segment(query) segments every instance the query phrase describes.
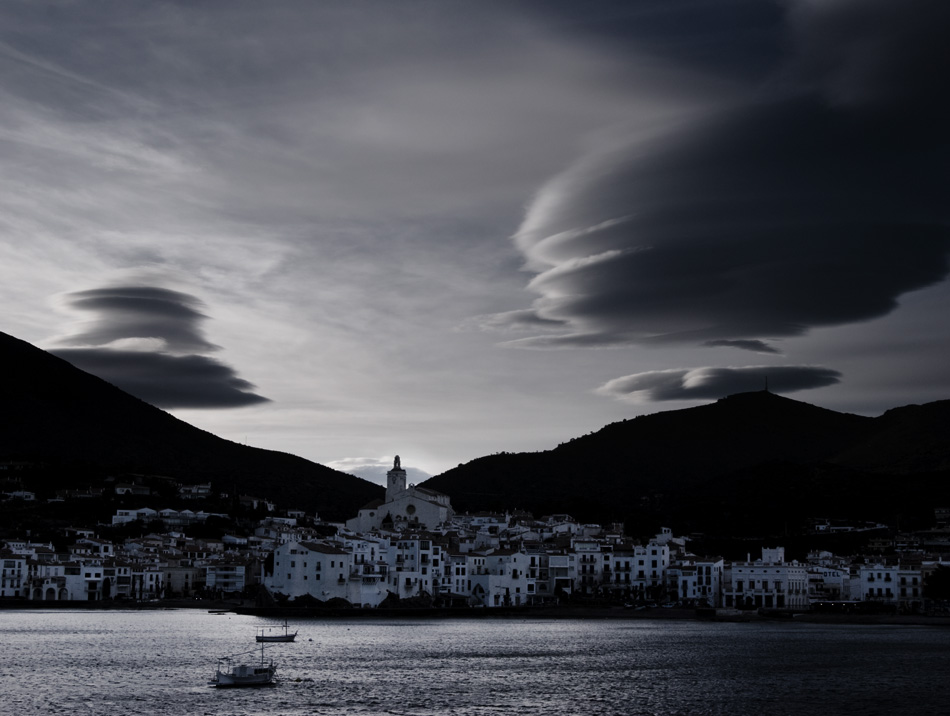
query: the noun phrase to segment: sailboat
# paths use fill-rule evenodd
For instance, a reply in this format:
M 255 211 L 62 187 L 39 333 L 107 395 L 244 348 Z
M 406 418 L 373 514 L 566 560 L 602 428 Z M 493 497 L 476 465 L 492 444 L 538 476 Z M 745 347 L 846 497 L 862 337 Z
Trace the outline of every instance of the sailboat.
M 283 634 L 268 634 L 265 629 L 262 628 L 260 633 L 256 637 L 256 642 L 293 642 L 298 632 L 296 631 L 292 633 L 289 632 L 289 626 L 285 618 L 283 626 Z

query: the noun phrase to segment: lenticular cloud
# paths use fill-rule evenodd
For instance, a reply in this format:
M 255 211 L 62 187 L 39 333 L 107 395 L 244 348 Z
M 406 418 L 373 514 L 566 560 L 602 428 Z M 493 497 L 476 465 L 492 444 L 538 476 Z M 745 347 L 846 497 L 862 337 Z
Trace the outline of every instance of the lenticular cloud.
M 933 2 L 885 3 L 794 4 L 788 20 L 796 51 L 789 57 L 777 91 L 755 93 L 738 105 L 680 127 L 659 139 L 618 144 L 584 158 L 542 187 L 514 239 L 534 276 L 528 286 L 538 297 L 529 309 L 502 314 L 487 322 L 495 327 L 562 326 L 560 330 L 512 341 L 511 345 L 532 346 L 685 343 L 724 345 L 770 353 L 768 339 L 800 335 L 812 328 L 874 319 L 896 309 L 900 295 L 944 280 L 950 270 L 950 207 L 942 194 L 950 174 L 950 150 L 939 120 L 950 118 L 940 85 L 950 82 L 949 62 L 938 27 L 950 30 L 950 12 Z
M 72 347 L 50 351 L 55 355 L 145 401 L 162 408 L 231 408 L 267 402 L 266 398 L 252 392 L 254 385 L 238 377 L 234 369 L 220 361 L 203 354 L 219 349 L 206 339 L 200 325 L 207 318 L 201 311 L 203 303 L 192 295 L 153 286 L 106 287 L 71 293 L 64 297 L 66 305 L 73 309 L 91 312 L 96 319 L 82 325 L 82 329 L 60 339 L 60 343 Z

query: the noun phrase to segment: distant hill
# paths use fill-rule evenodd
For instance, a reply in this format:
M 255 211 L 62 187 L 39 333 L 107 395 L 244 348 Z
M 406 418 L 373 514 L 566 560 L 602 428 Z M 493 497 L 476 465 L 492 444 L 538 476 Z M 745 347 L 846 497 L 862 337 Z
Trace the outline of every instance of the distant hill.
M 269 498 L 284 507 L 318 511 L 326 519 L 344 519 L 355 515 L 359 507 L 383 494 L 383 487 L 286 453 L 255 448 L 228 441 L 188 424 L 19 339 L 0 332 L 0 460 L 29 460 L 59 466 L 65 472 L 109 471 L 169 476 L 190 484 L 212 481 L 217 489 Z
M 950 503 L 950 401 L 895 409 L 875 418 L 839 413 L 763 391 L 734 395 L 704 406 L 643 416 L 616 423 L 545 452 L 496 454 L 477 459 L 425 481 L 424 486 L 451 495 L 455 509 L 474 511 L 520 507 L 539 515 L 566 511 L 582 521 L 623 522 L 645 534 L 664 524 L 683 532 L 698 531 L 719 534 L 767 534 L 800 527 L 806 518 L 822 516 L 874 520 L 926 522 L 933 519 L 933 507 Z

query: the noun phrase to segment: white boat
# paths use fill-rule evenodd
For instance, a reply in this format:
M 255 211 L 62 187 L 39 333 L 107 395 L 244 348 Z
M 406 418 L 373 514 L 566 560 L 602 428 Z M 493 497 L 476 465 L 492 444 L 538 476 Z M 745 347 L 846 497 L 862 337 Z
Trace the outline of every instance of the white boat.
M 293 642 L 298 632 L 296 631 L 290 634 L 288 624 L 285 618 L 283 626 L 283 634 L 272 634 L 266 633 L 266 629 L 261 629 L 261 633 L 256 636 L 256 642 Z
M 261 649 L 261 659 L 260 664 L 234 664 L 234 656 L 223 657 L 218 660 L 216 671 L 210 683 L 218 688 L 229 687 L 251 687 L 271 685 L 275 683 L 277 667 L 271 658 L 270 663 L 265 663 L 263 643 Z

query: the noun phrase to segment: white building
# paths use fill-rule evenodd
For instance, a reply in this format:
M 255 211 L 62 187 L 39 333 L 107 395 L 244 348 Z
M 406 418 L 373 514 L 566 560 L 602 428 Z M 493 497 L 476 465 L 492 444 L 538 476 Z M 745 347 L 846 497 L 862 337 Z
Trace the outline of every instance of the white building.
M 700 557 L 690 556 L 674 560 L 667 572 L 668 593 L 667 598 L 671 601 L 679 601 L 686 604 L 718 607 L 722 606 L 724 559 L 717 557 Z
M 923 605 L 923 577 L 921 567 L 905 567 L 900 569 L 897 576 L 898 580 L 898 603 L 903 608 L 912 611 L 918 610 Z
M 322 601 L 337 598 L 347 599 L 347 586 L 352 564 L 352 555 L 340 547 L 324 542 L 291 542 L 278 546 L 273 555 L 272 572 L 265 566 L 261 581 L 268 590 L 293 598 L 305 595 L 310 595 Z
M 228 561 L 226 562 L 213 563 L 206 565 L 204 579 L 206 589 L 225 595 L 233 595 L 242 593 L 246 586 L 251 583 L 253 575 L 250 562 L 240 561 Z
M 808 573 L 806 567 L 795 562 L 788 563 L 784 562 L 784 547 L 769 549 L 763 547 L 761 559 L 754 561 L 736 562 L 728 572 L 724 597 L 724 607 L 746 608 L 805 609 L 809 607 L 808 592 Z
M 11 552 L 5 551 L 0 555 L 0 564 L 3 568 L 0 572 L 0 597 L 22 597 L 27 595 L 28 589 L 28 569 L 26 557 L 17 555 Z
M 851 591 L 851 577 L 849 569 L 830 565 L 812 564 L 807 567 L 808 575 L 808 595 L 811 602 L 834 601 L 848 601 L 852 600 Z
M 535 580 L 529 577 L 529 556 L 519 549 L 497 550 L 484 556 L 484 574 L 477 574 L 473 579 L 473 585 L 481 586 L 484 591 L 484 605 L 488 607 L 517 606 L 527 605 L 535 594 Z M 477 558 L 473 554 L 470 559 Z
M 385 522 L 391 522 L 394 530 L 415 529 L 426 529 L 433 530 L 445 523 L 454 515 L 448 496 L 441 493 L 412 485 L 407 487 L 407 473 L 401 466 L 400 458 L 396 455 L 393 469 L 387 473 L 387 485 L 384 501 L 375 500 L 359 510 L 357 517 L 351 519 L 346 522 L 346 528 L 356 533 L 367 533 L 381 528 Z
M 447 555 L 440 544 L 433 542 L 432 535 L 418 534 L 406 534 L 393 539 L 390 543 L 389 554 L 389 571 L 385 588 L 401 598 L 432 596 L 440 592 L 444 573 L 449 566 L 446 562 Z
M 352 537 L 345 537 L 341 540 L 343 548 L 351 555 L 351 563 L 348 578 L 346 599 L 356 606 L 375 607 L 387 596 L 386 585 L 390 569 L 389 557 L 390 545 L 387 539 L 379 537 L 356 538 Z
M 602 545 L 598 541 L 590 539 L 573 539 L 573 546 L 575 557 L 575 563 L 578 573 L 576 583 L 577 588 L 584 593 L 594 592 L 609 579 L 612 554 L 608 551 L 602 551 Z M 607 567 L 605 580 L 605 566 Z
M 112 517 L 112 526 L 128 523 L 137 520 L 141 520 L 146 523 L 158 518 L 158 511 L 147 507 L 136 509 L 123 509 L 117 510 L 116 514 Z
M 864 601 L 897 602 L 897 588 L 899 581 L 900 567 L 891 565 L 874 564 L 876 565 L 862 565 L 857 568 L 853 580 L 852 599 Z

